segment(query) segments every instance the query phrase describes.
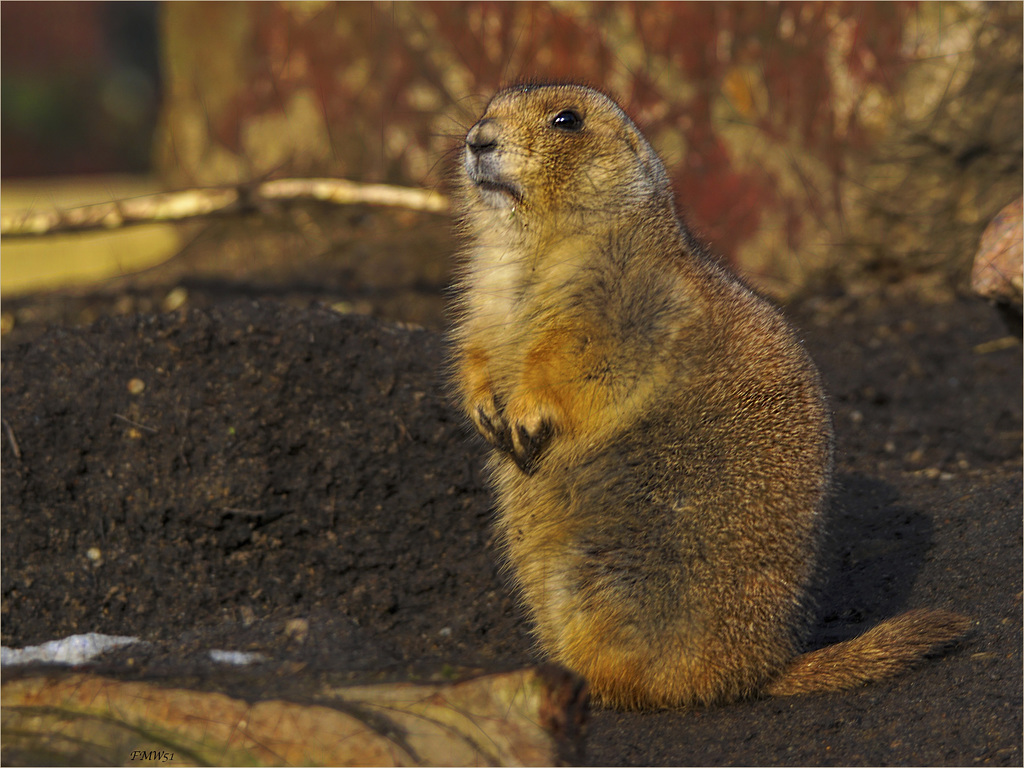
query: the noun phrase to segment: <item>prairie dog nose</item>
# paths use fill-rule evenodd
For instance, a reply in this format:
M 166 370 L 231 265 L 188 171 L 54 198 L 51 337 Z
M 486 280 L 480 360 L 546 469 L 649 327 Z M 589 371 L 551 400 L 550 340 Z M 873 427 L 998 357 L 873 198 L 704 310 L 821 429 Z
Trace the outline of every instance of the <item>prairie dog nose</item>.
M 468 149 L 477 155 L 495 150 L 497 147 L 498 127 L 494 120 L 490 119 L 483 119 L 471 128 L 466 138 L 466 144 Z

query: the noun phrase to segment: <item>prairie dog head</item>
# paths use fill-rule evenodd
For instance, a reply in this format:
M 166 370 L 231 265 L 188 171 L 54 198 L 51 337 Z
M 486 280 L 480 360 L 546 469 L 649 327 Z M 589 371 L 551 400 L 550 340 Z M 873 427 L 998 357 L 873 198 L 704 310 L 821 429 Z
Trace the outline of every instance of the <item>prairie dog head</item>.
M 530 228 L 533 222 L 552 224 L 569 219 L 583 224 L 591 215 L 616 218 L 624 210 L 649 204 L 652 198 L 671 198 L 667 176 L 661 161 L 627 115 L 607 96 L 589 88 L 573 85 L 522 85 L 505 89 L 492 98 L 482 118 L 466 134 L 464 154 L 464 190 L 468 206 L 473 213 L 496 213 Z

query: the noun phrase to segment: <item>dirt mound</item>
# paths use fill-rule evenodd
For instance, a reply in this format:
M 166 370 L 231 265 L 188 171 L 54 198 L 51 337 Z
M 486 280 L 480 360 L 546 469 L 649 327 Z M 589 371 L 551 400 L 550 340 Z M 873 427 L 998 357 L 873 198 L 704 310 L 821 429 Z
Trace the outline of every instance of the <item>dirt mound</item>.
M 490 499 L 482 472 L 482 448 L 447 402 L 442 379 L 444 344 L 440 334 L 316 307 L 304 309 L 266 301 L 234 301 L 207 309 L 99 320 L 85 328 L 51 327 L 3 349 L 2 643 L 21 647 L 84 631 L 137 636 L 153 644 L 109 657 L 135 673 L 207 671 L 203 653 L 211 648 L 256 651 L 315 670 L 371 672 L 389 665 L 454 664 L 505 667 L 535 662 L 527 626 L 500 575 L 490 531 Z M 950 304 L 873 307 L 836 300 L 795 310 L 834 398 L 840 454 L 833 540 L 814 645 L 846 637 L 905 607 L 930 606 L 964 610 L 979 619 L 969 643 L 897 680 L 846 694 L 760 701 L 705 710 L 643 714 L 594 713 L 589 734 L 589 759 L 599 764 L 866 763 L 1019 764 L 1021 727 L 1021 357 L 988 307 L 966 300 Z

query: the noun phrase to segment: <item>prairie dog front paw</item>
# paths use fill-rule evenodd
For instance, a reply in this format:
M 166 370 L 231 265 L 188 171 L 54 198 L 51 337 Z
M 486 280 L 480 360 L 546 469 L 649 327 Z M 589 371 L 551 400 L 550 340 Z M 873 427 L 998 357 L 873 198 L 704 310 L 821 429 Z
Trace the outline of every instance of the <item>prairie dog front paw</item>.
M 471 418 L 478 432 L 493 446 L 507 453 L 511 453 L 513 449 L 511 431 L 504 418 L 500 408 L 494 396 L 490 394 L 470 406 L 469 410 Z
M 511 445 L 509 451 L 519 468 L 527 475 L 531 475 L 535 472 L 544 453 L 556 431 L 554 417 L 544 409 L 535 405 L 532 409 L 517 418 L 515 414 L 522 413 L 521 409 L 511 408 L 506 409 L 505 419 L 508 426 Z

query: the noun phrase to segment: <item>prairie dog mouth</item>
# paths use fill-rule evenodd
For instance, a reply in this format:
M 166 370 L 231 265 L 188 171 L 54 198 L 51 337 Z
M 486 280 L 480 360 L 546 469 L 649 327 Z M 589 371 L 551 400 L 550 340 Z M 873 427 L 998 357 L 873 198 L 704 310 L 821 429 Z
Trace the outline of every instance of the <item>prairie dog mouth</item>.
M 476 153 L 468 146 L 465 155 L 465 168 L 468 178 L 480 191 L 482 200 L 493 207 L 513 207 L 522 201 L 522 192 L 519 186 L 503 178 L 501 171 L 501 159 L 492 153 Z
M 474 180 L 474 184 L 481 192 L 484 199 L 493 205 L 497 203 L 503 208 L 509 203 L 515 205 L 521 202 L 522 197 L 518 189 L 509 184 L 483 179 L 480 180 Z

